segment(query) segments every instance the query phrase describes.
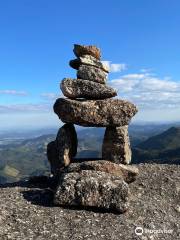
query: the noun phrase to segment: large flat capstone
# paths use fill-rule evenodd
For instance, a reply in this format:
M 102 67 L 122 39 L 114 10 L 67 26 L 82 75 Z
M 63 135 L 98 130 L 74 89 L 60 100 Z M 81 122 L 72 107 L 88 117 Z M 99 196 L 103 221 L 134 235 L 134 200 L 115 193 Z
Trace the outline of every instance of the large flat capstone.
M 65 173 L 61 175 L 60 182 L 54 197 L 54 203 L 57 205 L 73 206 L 84 207 L 92 207 L 115 211 L 122 213 L 127 210 L 129 205 L 128 200 L 129 193 L 128 184 L 124 182 L 122 178 L 103 172 L 97 171 L 88 171 L 84 170 L 80 172 Z
M 99 127 L 114 126 L 121 126 L 128 125 L 132 117 L 136 114 L 137 110 L 136 106 L 128 101 L 117 99 L 94 100 L 75 100 L 60 98 L 56 100 L 54 106 L 54 110 L 61 120 L 66 123 L 72 123 L 83 126 L 87 126 L 91 127 L 95 126 Z

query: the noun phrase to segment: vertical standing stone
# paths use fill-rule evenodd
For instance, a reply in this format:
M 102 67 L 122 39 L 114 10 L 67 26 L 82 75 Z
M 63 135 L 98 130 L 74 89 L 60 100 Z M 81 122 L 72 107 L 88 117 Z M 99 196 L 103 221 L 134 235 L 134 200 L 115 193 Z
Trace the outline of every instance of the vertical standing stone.
M 131 161 L 131 152 L 129 139 L 128 132 L 128 126 L 126 125 L 127 126 L 117 127 L 113 127 L 111 126 L 107 127 L 105 132 L 102 149 L 102 158 L 105 159 L 109 160 L 116 163 L 129 164 Z
M 58 154 L 58 153 L 56 145 L 56 141 L 51 141 L 53 142 L 48 143 L 47 148 L 47 157 L 50 164 L 51 169 L 51 173 L 54 175 L 56 175 L 56 172 L 59 171 L 57 170 L 63 166 L 59 163 Z
M 74 125 L 70 123 L 66 123 L 68 124 L 64 124 L 59 130 L 56 139 L 56 144 L 58 152 L 58 157 L 60 162 L 62 162 L 65 166 L 69 165 L 70 161 L 70 158 L 74 157 L 76 155 L 77 151 L 77 136 Z
M 66 124 L 62 127 L 59 130 L 57 135 L 56 140 L 48 144 L 47 151 L 47 156 L 49 161 L 51 165 L 51 170 L 54 175 L 56 175 L 62 167 L 68 166 L 70 164 L 72 157 L 74 157 L 76 155 L 77 151 L 77 136 L 74 125 L 69 123 L 67 124 Z

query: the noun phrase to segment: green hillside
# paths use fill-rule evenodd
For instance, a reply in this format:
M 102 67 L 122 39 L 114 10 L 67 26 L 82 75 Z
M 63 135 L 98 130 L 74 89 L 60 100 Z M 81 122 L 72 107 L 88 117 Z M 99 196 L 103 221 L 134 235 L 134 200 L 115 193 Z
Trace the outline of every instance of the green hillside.
M 133 162 L 136 163 L 145 162 L 168 163 L 180 164 L 180 128 L 178 127 L 171 127 L 171 128 L 164 132 L 155 136 L 151 137 L 145 141 L 141 143 L 134 148 L 133 149 Z
M 47 160 L 46 153 L 46 147 L 48 143 L 54 139 L 54 135 L 45 135 L 40 137 L 32 139 L 26 140 L 20 143 L 5 146 L 4 148 L 0 150 L 0 171 L 1 181 L 5 182 L 8 181 L 10 182 L 19 180 L 20 179 L 25 178 L 31 175 L 37 175 L 42 174 L 49 173 L 49 164 Z
M 46 147 L 49 142 L 55 139 L 56 135 L 54 134 L 49 134 L 26 140 L 14 141 L 10 144 L 0 145 L 0 183 L 11 182 L 26 178 L 33 175 L 48 174 L 50 173 L 50 167 L 46 155 Z M 132 162 L 136 163 L 145 162 L 168 163 L 180 163 L 180 128 L 176 127 L 172 127 L 162 133 L 152 137 L 148 138 L 151 132 L 151 129 L 146 132 L 140 128 L 133 128 L 133 132 L 131 129 L 131 142 L 133 154 Z M 101 149 L 104 133 L 104 129 L 89 128 L 91 129 L 84 129 L 78 132 L 78 152 L 76 156 L 78 158 L 101 158 Z M 136 143 L 140 141 L 140 145 Z M 144 138 L 148 140 L 143 141 Z M 152 133 L 154 134 L 155 129 Z
M 158 135 L 151 137 L 147 140 L 139 144 L 137 147 L 138 148 L 145 150 L 169 150 L 176 149 L 180 147 L 180 128 L 176 127 L 171 127 L 171 128 L 164 132 Z
M 22 141 L 16 142 L 12 144 L 1 146 L 0 151 L 0 183 L 11 182 L 17 181 L 21 179 L 26 178 L 30 176 L 44 174 L 50 174 L 50 167 L 47 159 L 46 152 L 47 144 L 55 139 L 56 136 L 53 134 L 48 134 L 50 135 L 45 135 L 35 138 Z M 93 135 L 89 137 L 83 137 L 83 134 L 80 135 L 78 146 L 78 152 L 76 157 L 80 158 L 91 157 L 89 158 L 95 157 L 99 157 L 100 154 L 101 144 L 99 137 Z

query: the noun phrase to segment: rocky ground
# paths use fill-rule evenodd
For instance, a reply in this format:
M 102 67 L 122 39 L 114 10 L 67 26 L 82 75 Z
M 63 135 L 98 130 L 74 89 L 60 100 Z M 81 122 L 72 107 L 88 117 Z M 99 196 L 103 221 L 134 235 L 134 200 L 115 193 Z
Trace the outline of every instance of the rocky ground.
M 108 240 L 113 239 L 121 240 L 152 239 L 163 239 L 172 240 L 180 239 L 180 166 L 175 165 L 141 164 L 136 166 L 140 169 L 140 174 L 138 178 L 135 182 L 130 184 L 131 196 L 129 210 L 124 214 L 118 214 L 103 212 L 92 211 L 92 209 L 80 210 L 82 209 L 71 209 L 56 207 L 52 206 L 52 191 L 46 185 L 36 186 L 29 185 L 28 183 L 20 183 L 1 186 L 0 193 L 0 239 L 14 239 L 18 240 L 43 239 L 65 239 L 69 240 L 78 239 L 91 239 L 96 240 L 104 239 Z M 135 234 L 135 229 L 137 230 L 140 235 Z M 140 229 L 136 229 L 138 226 Z

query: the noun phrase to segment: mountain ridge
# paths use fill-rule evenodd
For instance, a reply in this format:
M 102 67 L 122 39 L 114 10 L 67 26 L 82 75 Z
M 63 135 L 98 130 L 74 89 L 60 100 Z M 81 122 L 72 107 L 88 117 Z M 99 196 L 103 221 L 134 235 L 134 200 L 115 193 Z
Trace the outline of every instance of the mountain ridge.
M 55 140 L 56 136 L 55 134 L 46 134 L 34 138 L 15 140 L 10 144 L 4 145 L 0 145 L 0 182 L 4 183 L 8 181 L 15 181 L 30 176 L 50 173 L 50 169 L 46 154 L 46 147 L 49 142 Z M 154 162 L 159 163 L 180 164 L 180 127 L 172 127 L 165 131 L 155 135 L 153 134 L 160 131 L 147 126 L 146 131 L 140 127 L 134 128 L 131 127 L 130 135 L 131 133 L 132 159 L 132 163 Z M 104 132 L 104 128 L 98 129 L 94 128 L 86 129 L 81 128 L 77 132 L 79 141 L 78 146 L 78 153 L 76 158 L 101 158 L 101 148 Z M 152 142 L 152 138 L 156 142 L 155 147 L 151 144 L 146 149 L 144 143 Z M 148 138 L 151 133 L 155 136 Z M 13 178 L 18 170 L 19 174 Z M 6 174 L 12 174 L 12 177 Z M 141 144 L 145 148 L 141 148 Z M 162 126 L 161 130 L 165 128 Z
M 162 133 L 151 137 L 149 138 L 145 141 L 137 145 L 137 148 L 140 148 L 146 150 L 151 150 L 168 149 L 166 150 L 174 149 L 180 147 L 180 127 L 172 127 Z

